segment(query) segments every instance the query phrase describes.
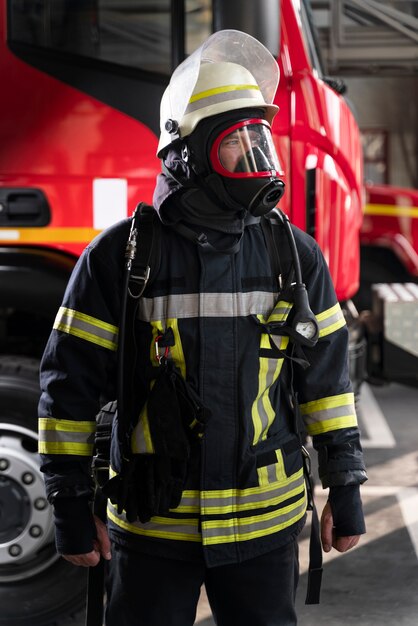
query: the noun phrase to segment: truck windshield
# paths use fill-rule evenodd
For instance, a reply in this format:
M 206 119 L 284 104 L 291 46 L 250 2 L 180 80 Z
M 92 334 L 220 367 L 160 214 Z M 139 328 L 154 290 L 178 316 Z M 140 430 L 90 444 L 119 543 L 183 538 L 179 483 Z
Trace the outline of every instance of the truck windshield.
M 172 0 L 9 0 L 9 41 L 15 43 L 43 49 L 47 53 L 55 54 L 63 53 L 161 74 L 170 74 L 172 69 Z M 185 53 L 188 54 L 209 36 L 211 24 L 211 0 L 185 0 Z
M 310 0 L 303 0 L 300 5 L 300 16 L 302 27 L 304 34 L 312 67 L 317 73 L 319 77 L 323 77 L 324 73 L 324 66 L 321 54 L 318 37 L 318 32 L 314 22 Z

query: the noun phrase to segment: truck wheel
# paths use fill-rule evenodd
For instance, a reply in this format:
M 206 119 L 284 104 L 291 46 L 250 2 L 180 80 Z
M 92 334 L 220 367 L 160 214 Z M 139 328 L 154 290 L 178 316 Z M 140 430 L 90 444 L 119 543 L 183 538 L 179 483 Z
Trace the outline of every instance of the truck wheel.
M 39 361 L 23 357 L 2 356 L 0 360 L 0 607 L 0 626 L 62 626 L 69 624 L 76 626 L 83 624 L 81 613 L 85 603 L 86 569 L 75 567 L 57 556 L 55 551 L 52 509 L 46 501 L 42 475 L 39 469 L 39 458 L 37 452 L 37 406 L 40 393 L 38 379 Z

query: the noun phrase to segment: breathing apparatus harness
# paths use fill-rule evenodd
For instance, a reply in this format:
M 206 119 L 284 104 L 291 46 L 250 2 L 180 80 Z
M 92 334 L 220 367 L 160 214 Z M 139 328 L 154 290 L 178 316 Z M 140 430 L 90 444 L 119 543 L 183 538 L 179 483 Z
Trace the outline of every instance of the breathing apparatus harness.
M 99 478 L 102 491 L 116 506 L 120 515 L 124 510 L 129 523 L 138 519 L 145 524 L 152 516 L 165 514 L 179 505 L 186 476 L 191 445 L 202 437 L 209 413 L 194 390 L 184 379 L 172 360 L 168 358 L 169 348 L 174 342 L 168 331 L 156 337 L 155 341 L 157 365 L 149 367 L 148 380 L 150 390 L 145 398 L 147 426 L 149 433 L 146 451 L 132 452 L 132 434 L 144 406 L 144 398 L 137 397 L 135 382 L 136 362 L 136 350 L 134 329 L 140 299 L 150 279 L 151 272 L 157 273 L 160 256 L 160 229 L 159 220 L 154 208 L 141 203 L 134 213 L 125 255 L 125 265 L 118 344 L 118 371 L 117 400 L 103 407 L 97 418 L 100 435 L 93 464 L 97 476 L 99 470 L 109 468 L 109 462 L 116 474 L 110 480 Z M 107 440 L 103 435 L 103 431 L 107 431 Z M 162 346 L 165 353 L 159 354 Z

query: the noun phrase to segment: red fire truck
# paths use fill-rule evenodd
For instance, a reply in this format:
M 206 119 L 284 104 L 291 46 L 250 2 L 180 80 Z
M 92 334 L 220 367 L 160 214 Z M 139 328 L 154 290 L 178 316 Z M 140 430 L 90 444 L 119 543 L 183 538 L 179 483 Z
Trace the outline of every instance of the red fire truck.
M 158 104 L 172 69 L 214 30 L 234 28 L 253 34 L 276 55 L 282 72 L 276 102 L 281 107 L 273 127 L 275 144 L 285 171 L 286 192 L 282 205 L 294 223 L 316 237 L 330 266 L 336 289 L 349 321 L 355 321 L 350 299 L 359 287 L 359 233 L 362 217 L 362 162 L 358 127 L 340 92 L 338 82 L 328 80 L 321 71 L 307 0 L 152 0 L 3 0 L 0 4 L 0 72 L 2 88 L 0 102 L 0 618 L 0 626 L 45 626 L 75 620 L 84 603 L 85 587 L 83 572 L 55 556 L 51 511 L 45 499 L 37 455 L 38 364 L 71 270 L 83 248 L 101 229 L 132 212 L 138 200 L 151 201 L 154 180 L 161 167 L 155 155 L 159 130 Z M 360 335 L 352 323 L 352 356 L 361 354 Z
M 385 185 L 366 184 L 366 202 L 364 210 L 364 217 L 361 232 L 361 246 L 362 270 L 361 277 L 362 289 L 365 299 L 370 292 L 370 284 L 378 282 L 418 282 L 418 190 Z M 365 300 L 363 309 L 369 303 Z
M 360 288 L 354 299 L 355 304 L 361 312 L 367 344 L 367 369 L 370 379 L 385 380 L 395 380 L 416 386 L 418 379 L 418 190 L 385 185 L 365 184 L 366 199 L 364 217 L 360 234 L 361 265 Z

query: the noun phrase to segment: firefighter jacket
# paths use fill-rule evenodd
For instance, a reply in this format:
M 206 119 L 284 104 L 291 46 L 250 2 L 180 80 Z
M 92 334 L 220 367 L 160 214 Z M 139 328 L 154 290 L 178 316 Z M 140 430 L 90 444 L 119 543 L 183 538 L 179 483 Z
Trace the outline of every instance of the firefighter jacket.
M 155 338 L 170 334 L 169 356 L 212 414 L 202 440 L 192 448 L 187 478 L 179 506 L 165 515 L 153 517 L 148 523 L 130 522 L 110 502 L 108 508 L 109 531 L 113 540 L 143 551 L 183 559 L 204 558 L 208 567 L 237 562 L 270 551 L 297 536 L 304 523 L 307 501 L 300 443 L 289 396 L 290 380 L 289 337 L 270 337 L 266 332 L 266 324 L 274 321 L 285 322 L 294 307 L 288 295 L 278 293 L 260 223 L 256 221 L 245 227 L 238 250 L 226 254 L 188 240 L 169 227 L 162 226 L 160 267 L 142 296 L 134 332 L 139 361 L 133 375 L 143 403 L 132 439 L 134 452 L 153 451 L 148 429 L 146 400 L 149 387 L 148 367 L 158 365 L 155 359 Z M 103 403 L 115 397 L 116 357 L 123 261 L 130 220 L 124 220 L 99 235 L 85 250 L 74 269 L 45 351 L 41 368 L 42 394 L 39 407 L 39 449 L 49 498 L 81 496 L 87 498 L 91 490 L 90 465 L 96 414 Z M 293 228 L 311 306 L 320 327 L 319 340 L 314 348 L 303 348 L 309 367 L 292 364 L 294 385 L 298 395 L 301 417 L 319 455 L 319 473 L 324 487 L 360 484 L 366 479 L 353 396 L 348 375 L 348 330 L 323 257 L 315 241 L 297 228 Z

